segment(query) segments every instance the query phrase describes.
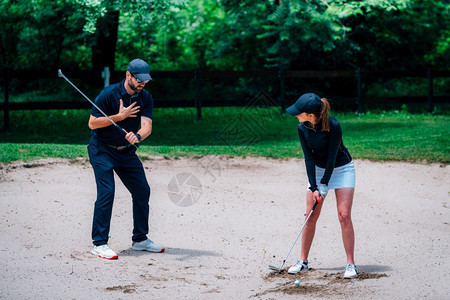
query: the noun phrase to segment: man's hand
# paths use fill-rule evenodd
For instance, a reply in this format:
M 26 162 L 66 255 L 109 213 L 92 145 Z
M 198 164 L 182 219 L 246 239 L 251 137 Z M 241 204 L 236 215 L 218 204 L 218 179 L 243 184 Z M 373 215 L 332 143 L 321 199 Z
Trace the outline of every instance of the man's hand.
M 123 120 L 129 117 L 137 117 L 137 114 L 140 110 L 140 106 L 134 106 L 138 103 L 137 102 L 133 102 L 130 106 L 126 107 L 123 106 L 123 101 L 121 98 L 119 101 L 120 103 L 118 115 L 119 115 L 121 120 Z
M 138 144 L 140 142 L 136 135 L 134 134 L 136 133 L 130 132 L 132 131 L 128 132 L 126 130 L 122 130 L 126 133 L 125 138 L 131 145 Z

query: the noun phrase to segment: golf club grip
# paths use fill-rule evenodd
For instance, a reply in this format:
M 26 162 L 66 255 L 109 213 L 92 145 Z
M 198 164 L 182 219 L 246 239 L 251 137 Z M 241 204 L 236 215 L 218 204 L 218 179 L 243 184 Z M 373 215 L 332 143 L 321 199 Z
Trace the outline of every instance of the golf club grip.
M 311 212 L 314 211 L 314 210 L 319 203 L 317 200 L 316 200 L 311 210 Z

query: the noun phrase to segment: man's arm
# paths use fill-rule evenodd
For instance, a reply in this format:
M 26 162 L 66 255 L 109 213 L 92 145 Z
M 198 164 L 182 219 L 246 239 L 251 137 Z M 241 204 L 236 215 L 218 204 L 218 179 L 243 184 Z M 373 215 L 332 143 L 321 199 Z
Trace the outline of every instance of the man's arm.
M 142 138 L 141 141 L 148 137 L 152 132 L 152 119 L 142 116 L 141 119 L 141 127 L 139 131 L 137 133 L 141 135 Z
M 140 109 L 140 106 L 135 106 L 137 102 L 133 102 L 130 106 L 126 107 L 123 106 L 123 102 L 121 98 L 120 100 L 120 104 L 119 111 L 117 114 L 109 116 L 116 123 L 125 119 L 129 117 L 136 117 Z M 96 117 L 92 115 L 91 114 L 89 120 L 88 124 L 89 128 L 93 130 L 94 129 L 103 128 L 112 125 L 111 121 L 107 118 L 103 116 L 101 117 Z
M 133 145 L 139 143 L 150 135 L 152 131 L 152 119 L 145 117 L 141 116 L 141 127 L 138 131 L 137 134 L 141 135 L 141 140 L 139 140 L 135 134 L 136 133 L 131 132 L 127 132 L 124 130 L 126 133 L 125 138 L 129 143 Z

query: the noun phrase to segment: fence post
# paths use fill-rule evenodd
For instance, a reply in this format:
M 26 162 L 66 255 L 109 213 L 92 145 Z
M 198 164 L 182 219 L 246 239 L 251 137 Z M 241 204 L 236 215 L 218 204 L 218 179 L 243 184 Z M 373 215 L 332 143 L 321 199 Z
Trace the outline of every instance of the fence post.
M 194 75 L 195 80 L 196 78 L 196 91 L 195 106 L 197 110 L 197 121 L 201 120 L 202 119 L 202 115 L 201 106 L 202 105 L 201 96 L 202 75 L 201 70 L 198 66 L 195 70 Z
M 285 83 L 286 73 L 284 69 L 285 68 L 280 68 L 279 71 L 278 76 L 280 80 L 280 103 L 281 113 L 284 114 L 285 112 Z
M 362 68 L 358 67 L 355 72 L 356 86 L 356 94 L 357 112 L 360 113 L 360 114 L 364 112 L 364 108 L 362 96 L 361 81 L 361 69 Z
M 433 98 L 433 75 L 432 70 L 430 67 L 427 71 L 428 85 L 428 91 L 427 98 L 428 110 L 431 114 L 432 113 L 434 109 Z
M 10 106 L 9 105 L 9 69 L 7 68 L 3 70 L 4 96 L 4 130 L 5 132 L 9 132 L 9 119 L 10 121 L 9 110 Z
M 110 85 L 110 70 L 108 66 L 106 66 L 102 72 L 102 77 L 104 80 L 104 87 L 106 87 Z

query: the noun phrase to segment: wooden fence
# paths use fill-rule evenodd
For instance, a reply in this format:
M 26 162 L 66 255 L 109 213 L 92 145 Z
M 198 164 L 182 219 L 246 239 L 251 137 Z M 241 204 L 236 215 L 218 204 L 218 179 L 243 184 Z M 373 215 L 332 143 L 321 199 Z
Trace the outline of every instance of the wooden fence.
M 202 90 L 206 82 L 214 80 L 249 78 L 254 79 L 263 78 L 275 80 L 278 84 L 277 104 L 283 113 L 286 107 L 286 81 L 290 79 L 314 79 L 318 80 L 333 79 L 344 79 L 353 82 L 352 95 L 347 96 L 351 99 L 358 112 L 364 112 L 366 103 L 401 101 L 414 98 L 422 102 L 426 101 L 429 111 L 433 110 L 436 101 L 450 102 L 449 96 L 437 97 L 433 96 L 433 79 L 437 77 L 450 77 L 450 70 L 438 71 L 431 70 L 417 71 L 367 71 L 359 68 L 353 71 L 310 71 L 290 70 L 268 71 L 213 71 L 197 69 L 193 71 L 151 71 L 152 77 L 160 79 L 191 80 L 195 83 L 191 87 L 194 92 L 194 99 L 186 100 L 172 100 L 158 102 L 157 107 L 195 107 L 197 111 L 197 119 L 202 119 L 202 107 L 213 106 L 225 106 L 229 105 L 238 106 L 247 105 L 248 101 L 237 99 L 223 101 L 215 99 L 204 99 L 204 94 Z M 9 114 L 11 110 L 60 109 L 87 109 L 92 107 L 88 101 L 78 102 L 11 102 L 9 92 L 11 79 L 29 80 L 46 78 L 58 80 L 57 71 L 14 71 L 2 70 L 1 78 L 3 83 L 4 102 L 0 106 L 4 113 L 4 130 L 9 131 Z M 371 78 L 403 78 L 406 77 L 427 78 L 428 88 L 426 97 L 397 97 L 369 98 L 363 96 L 362 87 L 364 80 Z M 70 78 L 82 78 L 86 80 L 103 80 L 106 87 L 111 78 L 123 78 L 125 72 L 114 72 L 110 73 L 106 67 L 103 72 L 83 71 L 70 71 Z

